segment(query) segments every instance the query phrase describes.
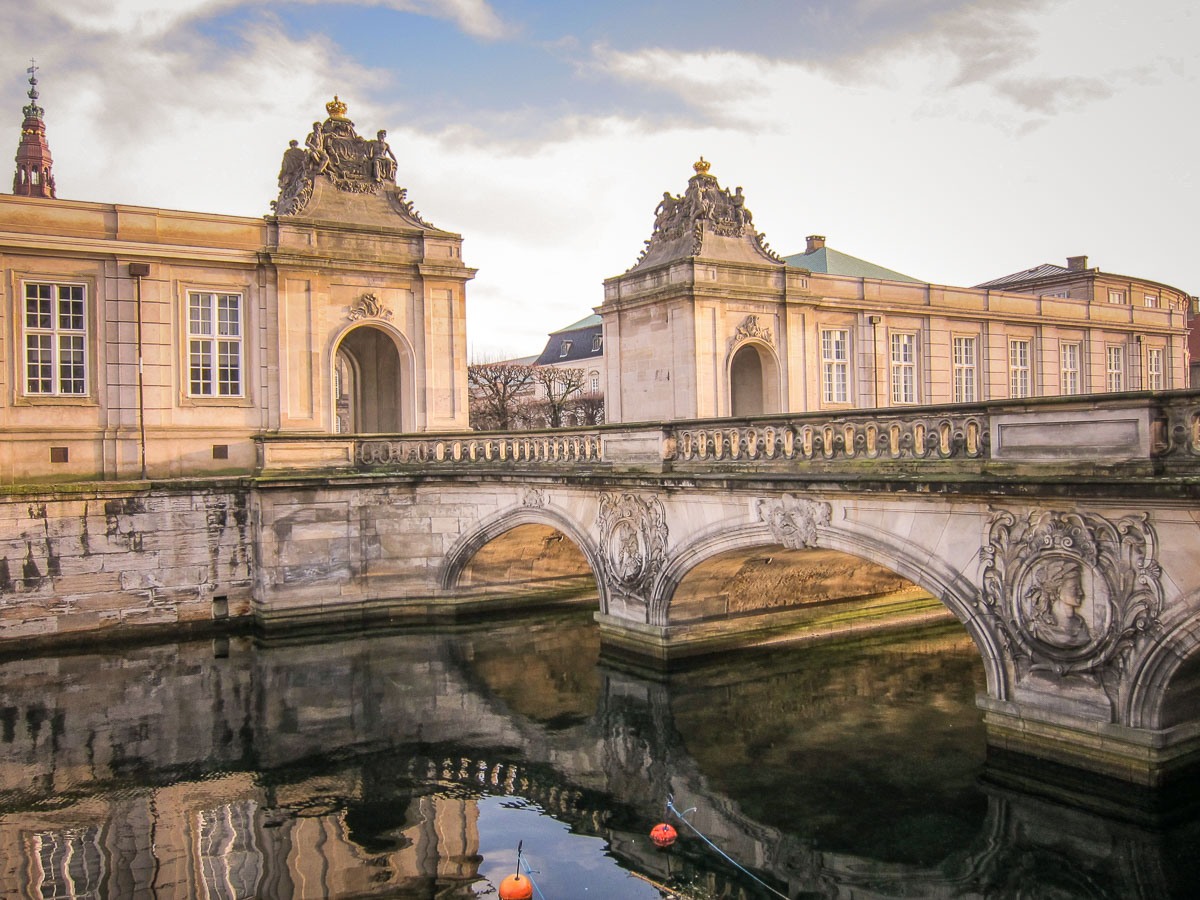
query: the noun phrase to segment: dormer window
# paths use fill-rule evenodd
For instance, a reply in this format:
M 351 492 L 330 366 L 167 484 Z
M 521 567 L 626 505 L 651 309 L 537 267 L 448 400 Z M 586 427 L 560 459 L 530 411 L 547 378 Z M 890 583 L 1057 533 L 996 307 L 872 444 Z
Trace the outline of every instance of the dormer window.
M 592 351 L 597 352 L 601 351 L 602 347 L 602 335 L 599 334 L 594 336 L 592 344 Z
M 565 358 L 570 351 L 573 342 L 569 340 L 563 340 L 560 346 L 560 358 Z

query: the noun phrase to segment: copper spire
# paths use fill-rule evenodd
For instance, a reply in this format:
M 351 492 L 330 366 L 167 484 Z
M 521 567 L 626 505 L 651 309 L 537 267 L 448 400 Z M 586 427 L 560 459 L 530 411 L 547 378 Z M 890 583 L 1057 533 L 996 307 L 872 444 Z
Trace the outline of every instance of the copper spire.
M 16 169 L 14 176 L 13 191 L 14 195 L 56 198 L 55 184 L 52 169 L 52 158 L 46 139 L 43 117 L 44 111 L 37 103 L 38 97 L 36 73 L 38 68 L 33 59 L 28 70 L 30 87 L 28 93 L 30 103 L 23 107 L 24 118 L 19 145 L 15 159 Z

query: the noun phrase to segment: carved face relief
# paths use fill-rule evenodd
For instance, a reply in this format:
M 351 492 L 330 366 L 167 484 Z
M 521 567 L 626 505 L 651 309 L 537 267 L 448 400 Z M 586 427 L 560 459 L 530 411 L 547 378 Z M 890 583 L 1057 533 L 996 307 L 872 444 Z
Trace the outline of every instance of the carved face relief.
M 994 513 L 983 550 L 982 603 L 1008 638 L 1015 655 L 1027 659 L 1032 669 L 1048 669 L 1061 674 L 1112 668 L 1119 672 L 1138 639 L 1156 628 L 1163 604 L 1160 567 L 1156 560 L 1156 537 L 1146 515 L 1128 516 L 1114 522 L 1096 514 L 1034 510 L 1021 519 L 1006 511 Z
M 610 587 L 624 593 L 645 598 L 665 558 L 667 535 L 664 510 L 658 498 L 627 494 L 603 494 L 600 498 L 599 524 L 601 560 Z
M 814 501 L 786 494 L 779 500 L 757 500 L 757 518 L 768 525 L 776 542 L 790 549 L 813 548 L 817 546 L 818 528 L 828 526 L 831 520 L 831 507 L 829 503 Z

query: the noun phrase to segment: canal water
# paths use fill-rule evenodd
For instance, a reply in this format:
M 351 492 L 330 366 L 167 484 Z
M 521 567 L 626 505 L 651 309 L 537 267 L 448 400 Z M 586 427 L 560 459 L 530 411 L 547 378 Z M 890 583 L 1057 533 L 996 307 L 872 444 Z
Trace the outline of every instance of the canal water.
M 732 658 L 661 679 L 602 660 L 597 632 L 588 612 L 568 612 L 459 628 L 264 644 L 247 637 L 113 648 L 0 663 L 0 898 L 496 898 L 501 881 L 516 870 L 518 842 L 534 884 L 546 900 L 588 898 L 1195 897 L 1199 829 L 1190 814 L 1152 815 L 1111 797 L 1082 803 L 1078 787 L 1031 790 L 1024 778 L 988 759 L 975 694 L 984 688 L 977 652 L 957 625 L 899 639 Z M 681 837 L 669 851 L 656 850 L 647 833 L 660 820 L 676 826 Z

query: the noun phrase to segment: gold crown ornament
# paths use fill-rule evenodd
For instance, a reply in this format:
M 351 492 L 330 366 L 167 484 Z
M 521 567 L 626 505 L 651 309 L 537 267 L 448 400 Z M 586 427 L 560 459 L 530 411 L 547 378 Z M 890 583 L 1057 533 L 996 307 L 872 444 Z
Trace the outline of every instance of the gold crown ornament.
M 701 156 L 697 162 L 692 165 L 696 173 L 700 175 L 706 175 L 712 165 Z
M 337 94 L 332 101 L 325 104 L 327 112 L 331 118 L 344 118 L 344 115 L 347 110 L 347 105 L 339 100 Z

